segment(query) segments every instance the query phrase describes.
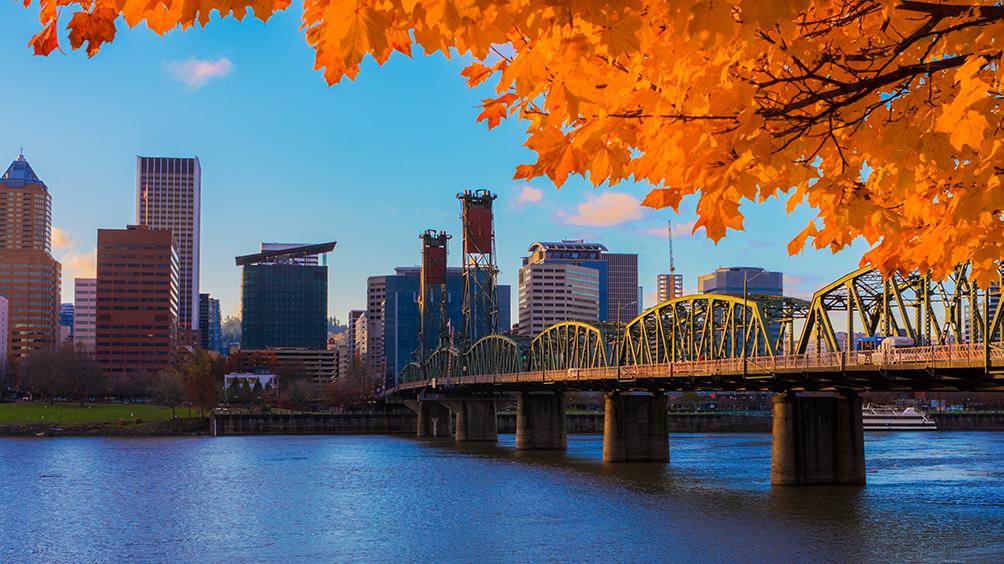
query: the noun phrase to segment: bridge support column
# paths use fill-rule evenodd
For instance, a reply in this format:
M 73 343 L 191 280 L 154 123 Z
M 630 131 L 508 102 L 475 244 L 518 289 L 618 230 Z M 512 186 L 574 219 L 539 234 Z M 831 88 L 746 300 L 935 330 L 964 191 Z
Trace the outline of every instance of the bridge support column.
M 529 392 L 520 392 L 517 398 L 516 433 L 516 450 L 567 450 L 566 414 L 564 393 L 559 392 L 535 393 Z
M 497 440 L 497 419 L 496 402 L 492 399 L 467 399 L 463 400 L 450 401 L 449 404 L 456 414 L 456 423 L 455 438 L 456 442 L 493 442 Z
M 451 415 L 450 411 L 447 407 L 436 401 L 426 400 L 421 400 L 417 402 L 418 406 L 417 411 L 417 437 L 443 437 L 451 435 Z
M 614 392 L 606 395 L 605 400 L 603 462 L 669 462 L 669 448 L 667 426 L 667 399 L 664 393 L 634 393 Z
M 861 403 L 860 397 L 798 397 L 793 394 L 777 394 L 773 401 L 773 430 L 771 476 L 772 485 L 852 484 L 857 485 L 866 484 Z

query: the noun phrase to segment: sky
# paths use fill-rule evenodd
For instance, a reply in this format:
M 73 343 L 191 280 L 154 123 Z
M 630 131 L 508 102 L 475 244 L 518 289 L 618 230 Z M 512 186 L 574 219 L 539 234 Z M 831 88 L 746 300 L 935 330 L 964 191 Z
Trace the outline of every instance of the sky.
M 442 228 L 455 235 L 449 264 L 459 265 L 460 206 L 454 195 L 466 189 L 487 188 L 496 193 L 496 244 L 501 283 L 515 285 L 521 260 L 532 241 L 580 239 L 604 243 L 612 252 L 638 252 L 640 284 L 645 288 L 645 307 L 655 305 L 655 275 L 668 270 L 667 220 L 674 222 L 674 261 L 688 291 L 696 289 L 698 276 L 724 266 L 757 266 L 785 272 L 785 294 L 800 297 L 856 268 L 867 247 L 862 241 L 839 254 L 811 250 L 790 258 L 784 247 L 815 213 L 805 205 L 786 216 L 783 201 L 743 205 L 747 226 L 716 245 L 692 229 L 696 199 L 685 199 L 680 214 L 638 207 L 651 185 L 624 183 L 600 190 L 573 176 L 560 191 L 548 180 L 512 181 L 516 165 L 533 161 L 533 153 L 523 147 L 526 125 L 512 118 L 491 131 L 476 121 L 480 100 L 493 94 L 492 86 L 469 90 L 459 73 L 466 63 L 439 56 L 394 57 L 381 68 L 369 59 L 357 79 L 329 87 L 313 66 L 313 53 L 299 29 L 299 8 L 278 15 L 269 22 L 216 20 L 205 30 L 175 31 L 162 38 L 142 27 L 130 30 L 121 25 L 116 40 L 93 59 L 69 50 L 44 58 L 34 56 L 26 43 L 38 28 L 37 11 L 14 1 L 0 4 L 0 60 L 5 84 L 0 89 L 0 162 L 15 160 L 20 147 L 53 198 L 53 254 L 64 264 L 63 299 L 72 302 L 73 277 L 93 275 L 96 230 L 135 223 L 135 156 L 199 156 L 202 167 L 201 291 L 219 297 L 224 316 L 240 314 L 240 274 L 233 257 L 256 252 L 261 242 L 338 242 L 329 263 L 329 314 L 344 320 L 350 309 L 365 308 L 366 277 L 392 273 L 395 267 L 418 264 L 420 231 Z

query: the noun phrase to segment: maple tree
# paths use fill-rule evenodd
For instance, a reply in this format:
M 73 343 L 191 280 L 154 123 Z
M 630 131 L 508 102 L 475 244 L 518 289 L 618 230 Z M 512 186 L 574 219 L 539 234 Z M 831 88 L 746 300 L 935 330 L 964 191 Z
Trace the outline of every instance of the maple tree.
M 634 0 L 304 0 L 302 28 L 328 83 L 356 77 L 367 54 L 383 65 L 395 51 L 410 56 L 416 44 L 428 53 L 471 55 L 473 61 L 461 72 L 471 87 L 494 80 L 497 96 L 484 100 L 480 118 L 491 128 L 515 116 L 528 123 L 526 146 L 536 153 L 536 162 L 518 166 L 515 178 L 549 177 L 559 188 L 572 173 L 584 176 L 597 186 L 633 179 L 654 185 L 643 204 L 655 208 L 678 208 L 682 197 L 698 193 L 696 228 L 717 242 L 730 229 L 742 229 L 741 202 L 786 196 L 789 211 L 805 201 L 819 213 L 787 247 L 795 254 L 807 243 L 839 250 L 861 236 L 872 246 L 863 260 L 887 272 L 917 270 L 943 276 L 956 264 L 972 260 L 976 277 L 986 282 L 997 277 L 996 261 L 1004 255 L 1004 197 L 998 164 L 1004 152 L 999 103 L 1002 75 L 997 37 L 1004 28 L 1004 7 L 990 2 L 953 3 L 905 0 L 681 0 L 673 2 Z M 130 27 L 144 23 L 157 33 L 209 23 L 211 10 L 241 19 L 250 12 L 264 20 L 289 6 L 289 0 L 25 0 L 25 5 L 39 4 L 42 29 L 31 41 L 37 53 L 48 54 L 59 47 L 57 20 L 61 6 L 75 10 L 68 24 L 70 46 L 95 54 L 104 42 L 113 41 L 119 17 Z

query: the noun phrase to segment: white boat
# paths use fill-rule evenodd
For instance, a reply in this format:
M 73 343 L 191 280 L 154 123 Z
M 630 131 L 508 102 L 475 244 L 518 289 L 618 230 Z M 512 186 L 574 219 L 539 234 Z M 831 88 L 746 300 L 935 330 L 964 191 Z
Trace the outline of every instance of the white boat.
M 878 406 L 867 404 L 862 408 L 863 426 L 864 431 L 910 431 L 923 430 L 932 431 L 937 430 L 936 421 L 926 413 L 912 407 L 902 408 L 887 406 Z

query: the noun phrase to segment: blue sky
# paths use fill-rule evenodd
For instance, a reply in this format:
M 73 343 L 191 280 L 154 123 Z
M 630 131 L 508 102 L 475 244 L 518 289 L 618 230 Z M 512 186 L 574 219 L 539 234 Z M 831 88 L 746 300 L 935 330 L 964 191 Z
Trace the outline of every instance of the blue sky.
M 615 252 L 639 252 L 640 280 L 646 291 L 646 305 L 652 305 L 656 274 L 667 269 L 666 219 L 682 227 L 693 221 L 694 200 L 686 201 L 680 215 L 638 209 L 632 204 L 648 191 L 648 185 L 618 185 L 613 191 L 595 190 L 578 176 L 559 191 L 546 179 L 524 183 L 511 180 L 515 166 L 533 159 L 523 146 L 526 126 L 512 119 L 490 132 L 475 121 L 479 103 L 491 90 L 468 90 L 459 74 L 464 63 L 439 57 L 394 57 L 382 68 L 368 63 L 356 81 L 329 87 L 313 68 L 312 52 L 299 29 L 299 9 L 281 14 L 268 23 L 216 21 L 209 28 L 159 37 L 144 28 L 119 31 L 118 39 L 90 61 L 80 51 L 35 58 L 26 43 L 37 28 L 37 13 L 9 1 L 0 7 L 0 38 L 5 85 L 0 91 L 0 159 L 13 161 L 20 146 L 53 195 L 53 225 L 63 232 L 54 253 L 64 264 L 64 301 L 72 300 L 72 277 L 92 269 L 97 228 L 119 228 L 135 220 L 135 155 L 199 156 L 203 165 L 201 289 L 220 297 L 225 316 L 239 313 L 240 275 L 232 257 L 256 251 L 261 241 L 300 242 L 339 241 L 331 257 L 329 312 L 344 320 L 347 310 L 365 306 L 366 276 L 391 272 L 395 266 L 417 264 L 420 232 L 431 227 L 459 234 L 459 206 L 454 194 L 466 188 L 488 188 L 498 193 L 496 231 L 502 283 L 514 284 L 521 258 L 532 241 L 583 238 L 602 242 Z M 803 208 L 786 217 L 783 202 L 773 201 L 761 206 L 745 205 L 747 229 L 714 246 L 702 235 L 679 234 L 674 241 L 677 270 L 685 275 L 685 288 L 695 289 L 697 276 L 720 266 L 753 265 L 785 272 L 787 293 L 800 296 L 856 267 L 865 244 L 833 256 L 828 250 L 789 258 L 784 247 L 812 214 Z M 452 248 L 451 264 L 459 264 L 459 237 Z

